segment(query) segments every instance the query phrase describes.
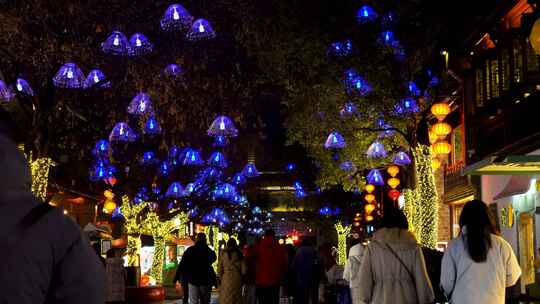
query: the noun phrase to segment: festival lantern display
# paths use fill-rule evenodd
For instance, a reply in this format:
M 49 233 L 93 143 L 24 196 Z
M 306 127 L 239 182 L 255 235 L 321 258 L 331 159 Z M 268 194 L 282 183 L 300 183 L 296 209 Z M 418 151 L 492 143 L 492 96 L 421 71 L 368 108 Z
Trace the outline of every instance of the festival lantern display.
M 439 140 L 432 145 L 432 150 L 435 155 L 446 155 L 450 153 L 451 151 L 451 144 L 450 144 L 445 140 Z
M 253 178 L 259 176 L 259 173 L 254 163 L 250 162 L 243 168 L 242 173 L 243 175 L 248 178 Z
M 179 182 L 173 182 L 168 188 L 165 194 L 166 199 L 167 198 L 174 199 L 178 199 L 184 196 L 184 190 L 183 188 Z
M 185 166 L 201 166 L 205 163 L 201 156 L 199 151 L 195 149 L 187 148 L 187 150 L 184 157 L 181 161 L 181 163 Z
M 387 157 L 387 152 L 384 146 L 381 142 L 377 141 L 374 141 L 369 147 L 366 153 L 369 159 L 370 158 L 382 158 Z
M 165 11 L 162 17 L 160 22 L 161 28 L 165 31 L 187 31 L 190 27 L 194 19 L 191 15 L 182 5 L 178 4 L 171 4 Z
M 64 64 L 53 78 L 53 82 L 56 87 L 60 88 L 73 89 L 77 89 L 84 88 L 85 84 L 85 77 L 83 73 L 75 63 L 69 62 Z
M 35 95 L 34 92 L 31 87 L 25 79 L 21 78 L 17 78 L 15 84 L 15 88 L 17 92 L 28 96 L 33 96 Z M 0 97 L 2 94 L 3 93 L 0 93 Z
M 147 135 L 156 135 L 161 134 L 162 130 L 157 120 L 154 116 L 150 116 L 145 123 L 144 130 L 143 128 L 143 133 Z
M 107 190 L 105 191 L 104 192 L 105 200 L 103 210 L 104 212 L 109 214 L 113 212 L 117 207 L 117 206 L 114 200 L 115 195 L 114 194 L 111 190 Z
M 119 56 L 125 56 L 129 55 L 130 49 L 130 45 L 127 38 L 122 32 L 118 31 L 113 31 L 110 35 L 102 44 L 102 51 L 107 54 Z
M 352 161 L 345 161 L 340 164 L 340 169 L 346 172 L 349 172 L 354 171 L 355 167 Z
M 129 55 L 132 56 L 143 56 L 148 54 L 152 52 L 153 48 L 153 44 L 150 42 L 146 36 L 140 33 L 135 33 L 130 37 L 129 44 Z
M 392 177 L 387 180 L 387 184 L 393 189 L 395 189 L 398 185 L 399 187 L 400 181 L 399 179 L 395 177 Z
M 432 167 L 434 171 L 438 170 L 441 166 L 441 161 L 437 158 L 433 158 L 432 161 Z
M 207 162 L 208 165 L 220 168 L 225 168 L 229 165 L 228 164 L 223 153 L 218 151 L 217 151 L 213 153 L 212 153 L 210 157 Z
M 109 139 L 110 142 L 131 142 L 136 141 L 137 137 L 136 133 L 132 130 L 126 122 L 118 122 L 114 127 L 110 134 Z
M 358 111 L 356 104 L 352 102 L 346 102 L 340 111 L 340 115 L 342 118 L 351 117 L 358 115 L 359 112 Z
M 85 80 L 84 88 L 91 88 L 95 86 L 99 88 L 105 88 L 110 87 L 111 83 L 106 81 L 105 82 L 106 78 L 104 74 L 101 70 L 97 69 L 92 69 L 88 74 Z
M 371 193 L 375 190 L 375 186 L 371 184 L 366 184 L 365 189 L 366 192 Z
M 399 172 L 400 171 L 398 166 L 394 165 L 392 165 L 387 168 L 387 173 L 392 177 L 396 177 Z
M 439 121 L 443 121 L 448 114 L 449 114 L 451 110 L 449 104 L 446 102 L 437 102 L 439 103 L 434 103 L 431 107 L 431 112 Z
M 352 42 L 349 40 L 344 40 L 346 41 L 341 41 L 332 43 L 329 48 L 327 53 L 332 56 L 339 57 L 344 57 L 348 56 L 352 54 Z
M 371 202 L 369 203 L 364 206 L 364 210 L 368 216 L 369 215 L 373 213 L 372 212 L 376 209 L 376 205 L 371 203 Z
M 197 19 L 192 25 L 186 36 L 187 39 L 191 41 L 209 40 L 215 38 L 216 34 L 214 30 L 208 21 L 204 19 Z
M 340 133 L 336 131 L 330 133 L 325 142 L 324 147 L 327 149 L 341 149 L 345 147 L 346 143 L 344 139 Z
M 388 192 L 388 194 L 389 198 L 393 200 L 394 201 L 398 200 L 398 199 L 401 195 L 400 191 L 399 191 L 396 189 L 390 189 Z
M 375 201 L 375 196 L 376 195 L 369 193 L 364 196 L 365 201 L 369 204 Z
M 378 186 L 382 186 L 384 185 L 384 181 L 379 169 L 371 169 L 367 176 L 367 180 L 370 184 Z
M 438 139 L 443 139 L 447 137 L 452 131 L 452 127 L 447 123 L 440 121 L 439 121 L 432 126 L 430 131 L 432 131 L 435 136 L 437 136 Z
M 231 137 L 235 137 L 238 135 L 238 131 L 230 118 L 226 116 L 218 116 L 212 123 L 207 132 L 208 135 L 214 137 L 220 136 Z
M 415 82 L 411 81 L 409 81 L 407 86 L 408 92 L 411 96 L 415 96 L 416 97 L 421 95 L 421 93 Z
M 139 93 L 133 98 L 128 106 L 127 111 L 130 114 L 137 116 L 143 115 L 144 114 L 153 112 L 153 108 L 151 102 L 150 96 L 147 94 L 143 92 Z
M 7 103 L 11 101 L 15 95 L 12 91 L 11 88 L 8 87 L 4 81 L 0 80 L 0 101 L 4 103 Z
M 216 147 L 224 147 L 228 146 L 229 142 L 229 141 L 228 137 L 224 136 L 216 136 L 214 139 L 213 146 Z
M 368 5 L 361 6 L 357 13 L 357 21 L 361 24 L 362 24 L 375 21 L 377 19 L 378 15 L 372 7 Z
M 177 64 L 170 64 L 166 66 L 163 72 L 165 76 L 166 76 L 172 79 L 177 79 L 181 77 L 183 73 L 183 70 L 181 66 Z

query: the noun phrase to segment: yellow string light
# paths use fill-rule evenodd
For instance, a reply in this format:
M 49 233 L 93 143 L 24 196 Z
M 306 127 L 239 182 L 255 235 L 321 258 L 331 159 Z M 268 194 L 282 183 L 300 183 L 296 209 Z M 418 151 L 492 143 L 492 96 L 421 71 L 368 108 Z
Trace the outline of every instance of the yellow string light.
M 344 265 L 347 259 L 347 250 L 346 241 L 351 231 L 352 226 L 350 225 L 343 225 L 339 220 L 334 226 L 337 233 L 338 239 L 338 256 L 337 263 L 340 265 Z
M 122 196 L 122 205 L 120 209 L 122 214 L 125 219 L 125 225 L 127 236 L 127 243 L 128 266 L 139 266 L 139 257 L 140 253 L 141 243 L 140 237 L 142 228 L 140 218 L 140 214 L 143 209 L 147 207 L 149 203 L 145 202 L 136 205 L 130 203 L 128 196 Z
M 55 165 L 51 158 L 46 157 L 42 157 L 30 162 L 30 166 L 32 179 L 32 184 L 31 189 L 35 196 L 41 200 L 45 201 L 46 197 L 49 177 L 50 168 Z

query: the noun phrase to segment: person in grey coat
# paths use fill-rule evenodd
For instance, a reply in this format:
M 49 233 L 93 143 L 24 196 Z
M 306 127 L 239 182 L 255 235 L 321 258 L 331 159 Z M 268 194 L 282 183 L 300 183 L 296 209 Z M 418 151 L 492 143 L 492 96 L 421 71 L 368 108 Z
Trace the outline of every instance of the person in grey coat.
M 83 236 L 81 230 L 75 222 L 57 209 L 50 207 L 34 197 L 30 190 L 31 178 L 26 161 L 6 131 L 5 120 L 0 121 L 0 180 L 0 303 L 33 304 L 51 303 L 74 304 L 104 304 L 104 268 L 89 243 Z

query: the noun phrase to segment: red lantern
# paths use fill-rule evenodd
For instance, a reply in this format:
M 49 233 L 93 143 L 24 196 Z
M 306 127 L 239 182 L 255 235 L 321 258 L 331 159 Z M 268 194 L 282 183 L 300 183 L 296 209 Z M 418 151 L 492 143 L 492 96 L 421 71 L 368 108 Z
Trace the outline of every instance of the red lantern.
M 398 190 L 394 189 L 390 189 L 392 190 L 389 190 L 388 195 L 391 199 L 395 201 L 396 200 L 398 199 L 401 194 Z

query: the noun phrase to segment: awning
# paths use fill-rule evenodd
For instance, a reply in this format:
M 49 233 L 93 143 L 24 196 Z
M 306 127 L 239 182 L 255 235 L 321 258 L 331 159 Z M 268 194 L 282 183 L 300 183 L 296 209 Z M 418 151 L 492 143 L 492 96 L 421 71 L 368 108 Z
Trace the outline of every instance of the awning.
M 458 204 L 474 199 L 476 192 L 475 188 L 469 184 L 465 184 L 453 187 L 444 193 L 444 202 L 448 204 Z
M 502 191 L 492 198 L 494 201 L 503 198 L 526 193 L 531 187 L 531 183 L 530 176 L 512 176 L 507 184 Z
M 492 156 L 464 168 L 463 174 L 467 175 L 540 175 L 540 155 L 511 155 L 504 158 L 496 156 Z

